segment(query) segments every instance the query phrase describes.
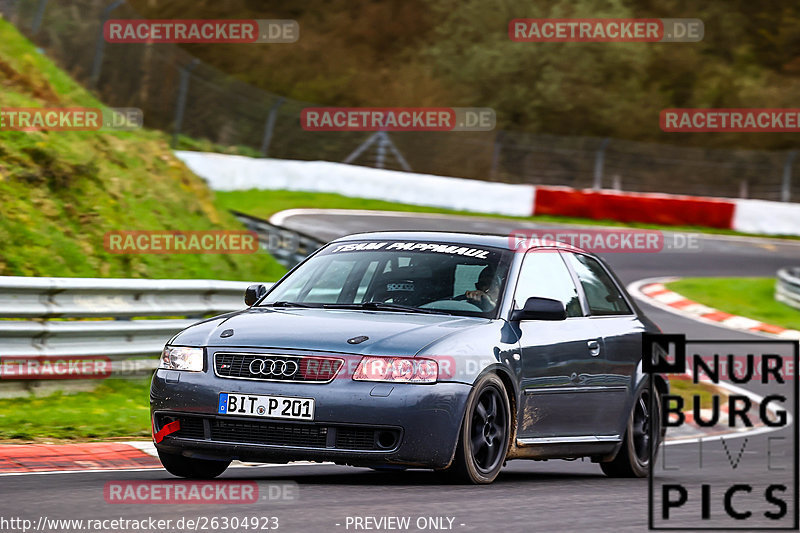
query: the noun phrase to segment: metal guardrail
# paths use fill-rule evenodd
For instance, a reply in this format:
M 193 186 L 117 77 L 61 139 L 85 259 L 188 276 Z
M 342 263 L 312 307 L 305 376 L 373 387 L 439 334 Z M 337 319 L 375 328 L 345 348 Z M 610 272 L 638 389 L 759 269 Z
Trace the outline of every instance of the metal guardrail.
M 247 282 L 203 280 L 165 280 L 94 278 L 59 278 L 0 276 L 0 318 L 83 318 L 112 317 L 116 318 L 180 316 L 197 317 L 228 311 L 242 307 L 242 295 Z
M 35 357 L 39 363 L 71 359 L 100 357 L 109 362 L 111 376 L 144 376 L 157 367 L 159 354 L 170 337 L 204 317 L 244 309 L 243 296 L 248 282 L 209 280 L 168 280 L 93 278 L 57 278 L 0 276 L 0 396 L 15 396 L 39 389 L 67 389 L 82 388 L 87 380 L 69 376 L 70 381 L 33 378 L 5 371 L 3 364 Z M 313 237 L 276 226 L 256 217 L 234 212 L 247 228 L 257 233 L 261 247 L 270 253 L 284 266 L 290 269 L 326 243 Z
M 779 270 L 777 276 L 775 291 L 775 299 L 779 301 L 800 310 L 800 267 L 793 267 Z
M 278 262 L 287 268 L 291 269 L 326 243 L 312 236 L 273 225 L 266 221 L 237 211 L 231 211 L 249 230 L 254 232 L 258 235 L 260 246 L 274 256 Z
M 61 358 L 102 357 L 110 361 L 111 376 L 145 376 L 157 366 L 159 354 L 171 336 L 205 316 L 244 309 L 243 297 L 247 282 L 204 280 L 159 280 L 75 278 L 35 278 L 2 276 L 0 280 L 0 317 L 12 320 L 0 320 L 0 363 L 12 361 L 16 358 L 37 357 L 40 362 L 54 362 Z M 63 380 L 31 379 L 0 373 L 0 396 L 15 396 L 39 388 L 72 388 L 72 380 L 67 387 Z M 167 317 L 171 318 L 136 319 L 132 317 Z M 77 320 L 58 320 L 63 317 Z

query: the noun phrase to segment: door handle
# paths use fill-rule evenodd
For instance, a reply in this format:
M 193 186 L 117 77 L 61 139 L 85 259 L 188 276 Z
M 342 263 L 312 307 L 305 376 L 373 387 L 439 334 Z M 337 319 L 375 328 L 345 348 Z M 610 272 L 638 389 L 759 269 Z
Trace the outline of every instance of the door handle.
M 599 340 L 590 340 L 586 343 L 589 349 L 590 355 L 593 357 L 597 357 L 600 353 L 600 345 Z

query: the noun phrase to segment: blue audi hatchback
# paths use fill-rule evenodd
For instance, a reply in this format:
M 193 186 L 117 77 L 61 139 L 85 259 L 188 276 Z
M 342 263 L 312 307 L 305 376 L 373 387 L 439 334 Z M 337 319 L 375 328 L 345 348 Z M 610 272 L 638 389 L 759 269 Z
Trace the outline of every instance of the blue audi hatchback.
M 429 232 L 377 232 L 347 236 L 327 244 L 272 286 L 252 285 L 245 293 L 246 309 L 199 322 L 174 336 L 165 347 L 151 386 L 151 411 L 155 444 L 164 467 L 175 476 L 210 479 L 222 473 L 233 460 L 276 463 L 305 460 L 381 468 L 425 468 L 439 470 L 467 483 L 492 483 L 508 459 L 591 458 L 610 476 L 646 476 L 650 460 L 651 434 L 663 438 L 657 396 L 667 392 L 668 382 L 658 375 L 652 390 L 642 370 L 642 334 L 659 329 L 642 314 L 609 268 L 596 256 L 559 242 L 515 248 L 506 236 Z

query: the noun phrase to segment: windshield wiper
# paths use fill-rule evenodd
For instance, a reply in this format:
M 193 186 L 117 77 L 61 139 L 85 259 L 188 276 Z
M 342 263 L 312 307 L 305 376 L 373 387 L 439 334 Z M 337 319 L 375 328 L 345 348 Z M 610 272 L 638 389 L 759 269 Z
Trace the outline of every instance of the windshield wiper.
M 364 303 L 344 304 L 326 304 L 321 307 L 328 309 L 356 309 L 379 310 L 405 312 L 425 314 L 429 314 L 448 315 L 449 313 L 437 310 L 420 308 L 398 304 L 378 302 L 362 302 Z
M 308 308 L 312 307 L 312 306 L 296 302 L 284 301 L 277 301 L 272 303 L 267 304 L 263 304 L 263 306 L 272 307 L 291 307 Z

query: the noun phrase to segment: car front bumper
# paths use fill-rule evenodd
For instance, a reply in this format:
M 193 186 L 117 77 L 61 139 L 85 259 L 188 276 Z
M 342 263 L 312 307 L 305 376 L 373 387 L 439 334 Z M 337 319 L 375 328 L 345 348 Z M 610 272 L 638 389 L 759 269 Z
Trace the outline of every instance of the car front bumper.
M 324 461 L 363 466 L 398 465 L 443 469 L 451 462 L 471 386 L 463 383 L 442 382 L 434 384 L 392 384 L 336 379 L 326 384 L 229 379 L 218 377 L 210 372 L 183 372 L 158 369 L 153 378 L 151 388 L 151 417 L 154 433 L 173 420 L 181 420 L 181 430 L 166 437 L 155 446 L 162 452 L 201 458 L 234 459 L 253 462 Z M 271 395 L 315 399 L 314 422 L 216 414 L 220 392 L 261 395 Z

